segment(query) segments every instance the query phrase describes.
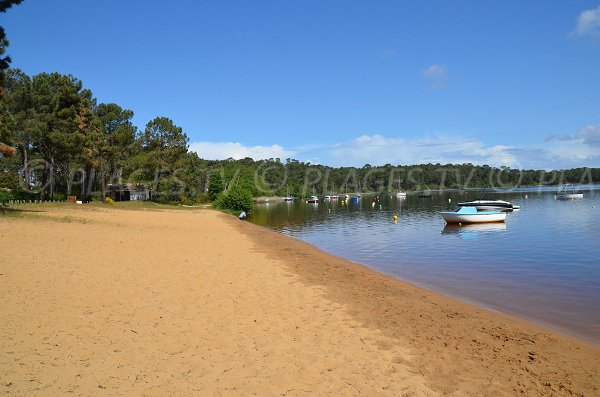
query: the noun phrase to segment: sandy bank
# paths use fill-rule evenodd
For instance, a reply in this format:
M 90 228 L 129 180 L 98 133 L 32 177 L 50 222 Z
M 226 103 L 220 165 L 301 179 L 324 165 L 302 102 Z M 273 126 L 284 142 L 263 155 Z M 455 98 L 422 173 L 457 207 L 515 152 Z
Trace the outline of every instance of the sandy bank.
M 598 395 L 600 386 L 600 348 L 433 293 L 331 256 L 301 242 L 209 210 L 151 211 L 59 207 L 42 214 L 43 218 L 0 218 L 0 245 L 5 251 L 0 262 L 0 315 L 0 392 L 9 395 L 75 395 L 322 396 L 366 396 Z

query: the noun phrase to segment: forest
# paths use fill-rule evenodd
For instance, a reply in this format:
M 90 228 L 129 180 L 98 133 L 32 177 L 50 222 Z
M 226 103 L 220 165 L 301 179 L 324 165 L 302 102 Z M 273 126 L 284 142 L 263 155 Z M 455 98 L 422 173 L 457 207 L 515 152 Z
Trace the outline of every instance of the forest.
M 456 189 L 490 186 L 504 187 L 550 185 L 565 183 L 600 183 L 600 168 L 582 168 L 547 172 L 543 170 L 524 170 L 468 164 L 391 165 L 336 168 L 292 159 L 268 159 L 256 161 L 250 158 L 241 159 L 213 160 L 201 159 L 202 154 L 188 151 L 189 137 L 172 119 L 162 116 L 149 120 L 143 129 L 139 129 L 132 123 L 133 111 L 112 103 L 98 103 L 90 89 L 74 76 L 55 73 L 41 73 L 31 77 L 16 68 L 5 71 L 3 95 L 0 101 L 0 140 L 16 149 L 15 156 L 0 158 L 0 187 L 17 199 L 62 200 L 68 195 L 76 195 L 84 201 L 105 199 L 108 186 L 140 185 L 152 190 L 152 200 L 163 202 L 203 202 L 215 200 L 218 194 L 233 190 L 252 196 L 273 196 L 322 194 L 350 192 L 391 192 L 402 190 Z

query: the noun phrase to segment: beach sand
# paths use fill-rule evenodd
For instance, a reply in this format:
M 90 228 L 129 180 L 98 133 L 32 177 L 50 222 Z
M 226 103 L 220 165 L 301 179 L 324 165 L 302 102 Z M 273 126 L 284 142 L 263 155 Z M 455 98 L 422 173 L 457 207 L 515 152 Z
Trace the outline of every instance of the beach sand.
M 150 211 L 66 205 L 46 208 L 35 216 L 0 217 L 0 245 L 3 251 L 0 261 L 0 394 L 15 396 L 130 396 L 550 396 L 600 396 L 600 347 L 420 288 L 325 253 L 309 245 L 212 210 L 170 210 Z

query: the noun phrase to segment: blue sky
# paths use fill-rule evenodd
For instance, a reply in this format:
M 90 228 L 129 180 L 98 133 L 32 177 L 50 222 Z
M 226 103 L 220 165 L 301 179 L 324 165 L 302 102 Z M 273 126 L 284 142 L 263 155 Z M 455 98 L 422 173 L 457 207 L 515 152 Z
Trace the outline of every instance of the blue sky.
M 190 136 L 191 146 L 202 158 L 253 157 L 290 157 L 329 165 L 398 164 L 462 162 L 532 168 L 600 167 L 600 1 L 347 1 L 129 1 L 27 0 L 0 17 L 11 42 L 9 50 L 14 65 L 31 74 L 56 71 L 73 74 L 92 90 L 100 102 L 115 102 L 135 112 L 134 123 L 141 128 L 155 116 L 168 116 Z

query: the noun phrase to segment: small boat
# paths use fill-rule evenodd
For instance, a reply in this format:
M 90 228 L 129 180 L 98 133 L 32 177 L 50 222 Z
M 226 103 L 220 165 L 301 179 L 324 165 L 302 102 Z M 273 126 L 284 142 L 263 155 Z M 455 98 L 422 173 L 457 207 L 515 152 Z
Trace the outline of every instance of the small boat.
M 356 196 L 352 196 L 351 200 L 354 202 L 358 202 L 361 198 L 361 196 L 359 195 L 354 195 Z
M 325 195 L 324 198 L 326 200 L 331 200 L 331 196 L 329 195 Z
M 507 201 L 501 200 L 473 200 L 473 201 L 457 203 L 459 207 L 474 207 L 478 210 L 508 211 L 520 209 L 520 206 L 511 203 Z
M 339 199 L 339 196 L 336 194 L 332 195 L 330 197 L 331 200 L 335 200 Z
M 461 207 L 455 211 L 447 212 L 440 212 L 440 214 L 447 223 L 479 223 L 500 222 L 504 222 L 507 215 L 505 211 L 479 211 L 474 207 Z
M 287 196 L 282 199 L 286 202 L 293 202 L 295 199 L 296 198 L 291 196 Z
M 311 196 L 307 199 L 307 203 L 318 203 L 319 201 L 318 197 L 314 195 L 312 196 Z
M 556 199 L 562 200 L 566 200 L 583 198 L 583 193 L 577 193 L 575 190 L 574 186 L 571 184 L 566 184 L 561 187 L 561 188 L 556 195 Z
M 399 191 L 396 195 L 396 197 L 406 197 L 407 195 L 407 193 L 402 191 Z

